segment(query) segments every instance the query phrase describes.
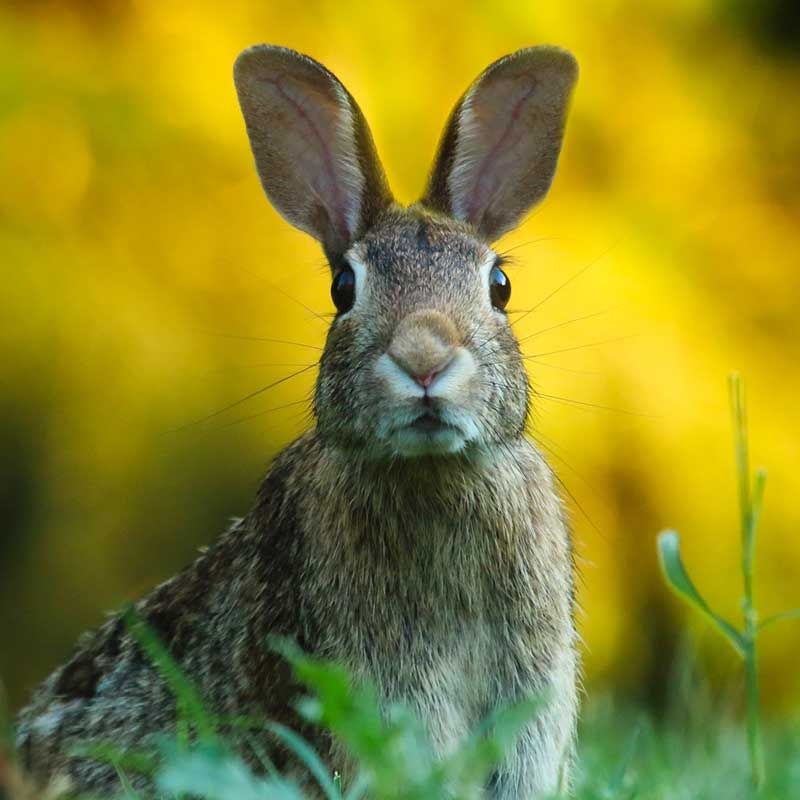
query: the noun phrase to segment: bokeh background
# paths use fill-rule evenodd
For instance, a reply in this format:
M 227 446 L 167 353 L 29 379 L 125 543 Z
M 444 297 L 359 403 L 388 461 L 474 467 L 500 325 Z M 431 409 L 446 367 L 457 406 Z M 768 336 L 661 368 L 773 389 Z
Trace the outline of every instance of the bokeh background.
M 315 361 L 331 308 L 326 267 L 316 244 L 284 223 L 265 201 L 254 171 L 230 76 L 238 51 L 260 40 L 284 44 L 315 56 L 336 72 L 363 106 L 398 199 L 409 202 L 420 194 L 443 122 L 456 98 L 487 63 L 512 50 L 535 43 L 557 43 L 575 52 L 582 68 L 557 179 L 547 201 L 498 247 L 512 254 L 513 307 L 522 311 L 548 299 L 516 325 L 538 391 L 532 428 L 569 491 L 581 569 L 582 625 L 588 692 L 611 692 L 659 707 L 669 700 L 671 668 L 687 630 L 704 668 L 720 686 L 730 685 L 738 665 L 726 646 L 692 619 L 662 585 L 655 555 L 655 535 L 667 525 L 682 531 L 686 561 L 709 600 L 732 618 L 739 613 L 737 510 L 725 376 L 735 367 L 747 378 L 754 462 L 770 468 L 758 566 L 759 602 L 765 613 L 800 604 L 800 302 L 800 24 L 793 0 L 605 0 L 594 2 L 240 2 L 145 0 L 79 2 L 0 3 L 0 670 L 14 707 L 67 654 L 78 632 L 174 572 L 236 516 L 245 513 L 272 455 L 306 427 L 313 368 L 217 415 L 213 413 Z M 764 637 L 764 693 L 773 714 L 798 711 L 800 628 L 787 625 Z

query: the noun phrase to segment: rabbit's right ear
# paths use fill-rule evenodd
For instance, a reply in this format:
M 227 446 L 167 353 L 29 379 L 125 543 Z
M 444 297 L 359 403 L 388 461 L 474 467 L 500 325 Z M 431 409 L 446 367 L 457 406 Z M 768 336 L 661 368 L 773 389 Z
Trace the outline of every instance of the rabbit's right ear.
M 275 208 L 293 225 L 309 233 L 321 242 L 329 258 L 341 255 L 368 229 L 378 215 L 393 201 L 367 125 L 357 104 L 335 76 L 313 59 L 284 48 L 261 45 L 242 51 L 235 64 L 234 79 L 258 173 L 265 191 Z

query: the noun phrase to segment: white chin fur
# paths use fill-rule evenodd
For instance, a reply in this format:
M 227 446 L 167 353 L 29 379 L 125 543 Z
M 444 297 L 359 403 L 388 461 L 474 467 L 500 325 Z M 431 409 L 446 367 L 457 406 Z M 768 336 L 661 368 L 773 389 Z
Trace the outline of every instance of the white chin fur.
M 449 428 L 431 433 L 416 431 L 407 427 L 396 432 L 392 438 L 392 444 L 399 455 L 405 458 L 412 458 L 430 455 L 441 455 L 454 454 L 463 449 L 468 440 L 460 430 L 453 428 Z

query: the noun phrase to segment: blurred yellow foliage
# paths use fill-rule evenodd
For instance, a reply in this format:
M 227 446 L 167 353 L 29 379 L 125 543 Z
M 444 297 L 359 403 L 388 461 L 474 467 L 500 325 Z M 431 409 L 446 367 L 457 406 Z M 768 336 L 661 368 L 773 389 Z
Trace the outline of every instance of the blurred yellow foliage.
M 736 616 L 739 592 L 734 470 L 724 376 L 734 367 L 747 376 L 754 462 L 770 468 L 759 565 L 760 605 L 766 612 L 800 604 L 800 426 L 796 406 L 800 391 L 800 63 L 795 52 L 774 46 L 713 0 L 527 3 L 247 2 L 144 0 L 38 1 L 0 5 L 0 357 L 3 379 L 0 389 L 0 668 L 15 702 L 67 653 L 76 634 L 110 608 L 168 576 L 247 505 L 271 456 L 307 425 L 313 369 L 198 425 L 189 424 L 314 360 L 330 309 L 327 268 L 316 244 L 284 223 L 266 203 L 254 171 L 230 76 L 238 50 L 263 40 L 311 53 L 341 77 L 368 117 L 397 197 L 406 202 L 419 196 L 444 119 L 460 93 L 488 62 L 519 47 L 549 41 L 574 51 L 582 67 L 560 167 L 551 195 L 523 226 L 498 245 L 514 257 L 511 273 L 517 310 L 551 297 L 517 326 L 537 390 L 532 430 L 570 492 L 581 572 L 581 619 L 589 687 L 616 686 L 660 702 L 685 616 L 658 577 L 653 538 L 667 524 L 682 531 L 686 559 L 714 605 Z M 765 692 L 773 707 L 790 707 L 800 699 L 796 668 L 800 629 L 788 625 L 764 638 Z M 712 636 L 699 643 L 716 675 L 731 676 L 737 666 Z

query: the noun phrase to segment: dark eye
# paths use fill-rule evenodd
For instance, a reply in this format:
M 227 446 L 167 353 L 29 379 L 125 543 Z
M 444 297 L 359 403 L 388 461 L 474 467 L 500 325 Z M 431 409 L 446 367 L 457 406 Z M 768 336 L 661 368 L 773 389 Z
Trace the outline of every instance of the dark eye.
M 499 266 L 494 266 L 491 271 L 489 276 L 490 296 L 492 304 L 497 310 L 503 310 L 508 303 L 511 293 L 511 284 L 508 277 Z
M 331 296 L 339 314 L 343 314 L 351 309 L 354 303 L 355 297 L 355 276 L 353 272 L 349 267 L 345 267 L 335 274 L 331 288 Z

